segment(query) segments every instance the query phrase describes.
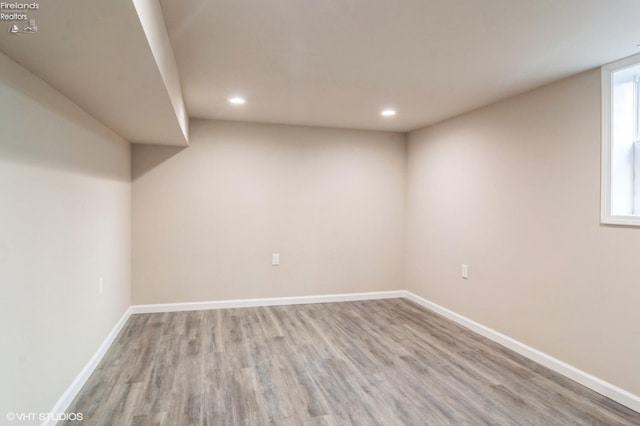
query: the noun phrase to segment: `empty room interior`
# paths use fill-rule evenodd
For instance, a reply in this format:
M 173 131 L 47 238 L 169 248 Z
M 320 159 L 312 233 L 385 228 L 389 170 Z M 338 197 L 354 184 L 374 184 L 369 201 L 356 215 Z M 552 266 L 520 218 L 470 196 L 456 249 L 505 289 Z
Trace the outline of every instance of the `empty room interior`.
M 435 0 L 413 1 L 191 0 L 49 1 L 13 0 L 0 3 L 0 424 L 89 425 L 640 425 L 640 2 L 627 0 Z

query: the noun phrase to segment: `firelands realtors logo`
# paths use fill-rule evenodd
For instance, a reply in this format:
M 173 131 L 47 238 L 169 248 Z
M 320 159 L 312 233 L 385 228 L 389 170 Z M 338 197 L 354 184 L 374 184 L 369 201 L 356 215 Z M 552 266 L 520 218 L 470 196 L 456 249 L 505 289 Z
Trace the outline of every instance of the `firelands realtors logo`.
M 8 21 L 9 25 L 8 32 L 11 34 L 32 34 L 37 32 L 38 28 L 35 20 L 31 15 L 32 12 L 39 10 L 40 4 L 35 2 L 31 3 L 7 2 L 2 1 L 0 4 L 0 21 Z

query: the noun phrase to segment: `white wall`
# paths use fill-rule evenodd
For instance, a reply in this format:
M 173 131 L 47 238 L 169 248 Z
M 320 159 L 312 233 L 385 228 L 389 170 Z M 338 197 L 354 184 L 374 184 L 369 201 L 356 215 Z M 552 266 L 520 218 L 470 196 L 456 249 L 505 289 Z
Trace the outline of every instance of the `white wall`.
M 403 233 L 405 190 L 405 140 L 403 134 L 278 125 L 204 121 L 191 121 L 191 146 L 187 149 L 135 145 L 133 152 L 133 302 L 137 304 L 343 293 L 401 289 L 403 285 Z M 271 255 L 274 251 L 281 254 L 281 267 L 271 267 Z
M 411 291 L 636 394 L 640 391 L 640 229 L 600 226 L 600 72 L 593 70 L 412 133 L 408 141 L 407 284 Z M 462 263 L 469 264 L 469 281 L 459 277 Z
M 128 144 L 36 77 L 0 53 L 0 333 L 2 337 L 0 355 L 0 422 L 4 421 L 7 412 L 48 412 L 93 354 L 130 303 L 130 148 Z M 98 295 L 99 277 L 104 277 L 104 294 Z

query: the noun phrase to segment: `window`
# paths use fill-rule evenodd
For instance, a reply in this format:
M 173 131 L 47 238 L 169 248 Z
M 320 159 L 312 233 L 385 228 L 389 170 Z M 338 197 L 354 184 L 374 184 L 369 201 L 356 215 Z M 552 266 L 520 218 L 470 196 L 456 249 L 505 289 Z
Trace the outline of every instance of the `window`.
M 602 201 L 601 222 L 605 224 L 631 225 L 640 226 L 640 54 L 606 65 L 602 67 Z

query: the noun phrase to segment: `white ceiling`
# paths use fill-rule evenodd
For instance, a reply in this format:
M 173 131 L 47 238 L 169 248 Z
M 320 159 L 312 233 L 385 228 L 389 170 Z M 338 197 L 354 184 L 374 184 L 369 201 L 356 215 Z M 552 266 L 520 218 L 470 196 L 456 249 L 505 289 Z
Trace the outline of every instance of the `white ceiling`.
M 234 0 L 160 0 L 180 73 L 185 102 L 190 117 L 401 131 L 411 130 L 575 73 L 639 52 L 640 34 L 640 0 Z M 249 102 L 241 107 L 229 105 L 225 98 L 236 94 L 246 96 Z M 398 116 L 386 119 L 379 116 L 380 109 L 388 106 L 397 108 Z
M 37 20 L 38 33 L 29 35 L 10 35 L 7 30 L 11 22 L 0 20 L 0 50 L 4 53 L 54 87 L 107 126 L 131 142 L 160 144 L 187 145 L 186 131 L 182 127 L 159 65 L 147 39 L 150 35 L 143 27 L 137 10 L 132 0 L 103 1 L 81 0 L 40 1 L 40 8 L 33 17 Z
M 171 70 L 175 55 L 188 117 L 399 131 L 412 130 L 558 79 L 636 53 L 640 53 L 640 0 L 160 0 L 163 13 L 155 13 L 158 0 L 58 0 L 43 3 L 37 12 L 38 34 L 16 37 L 7 33 L 8 22 L 0 26 L 0 50 L 56 88 L 106 125 L 133 142 L 184 145 L 188 144 L 177 74 Z M 230 105 L 226 100 L 231 95 L 244 95 L 249 101 L 243 106 Z M 397 117 L 381 118 L 379 112 L 388 106 L 398 109 Z

